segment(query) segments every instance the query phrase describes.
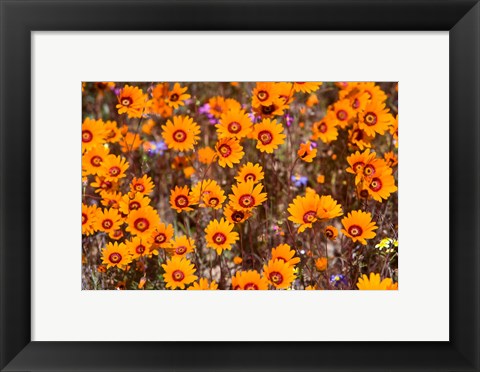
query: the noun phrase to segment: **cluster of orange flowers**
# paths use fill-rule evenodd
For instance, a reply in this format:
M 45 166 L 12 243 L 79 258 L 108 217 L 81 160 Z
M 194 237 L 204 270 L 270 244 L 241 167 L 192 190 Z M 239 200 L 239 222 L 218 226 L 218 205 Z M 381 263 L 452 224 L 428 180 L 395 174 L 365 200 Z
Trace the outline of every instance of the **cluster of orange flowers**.
M 383 203 L 397 190 L 394 174 L 398 161 L 393 149 L 380 158 L 374 149 L 381 137 L 389 133 L 391 144 L 398 148 L 398 116 L 394 118 L 387 106 L 387 94 L 375 83 L 329 83 L 325 95 L 333 90 L 339 93 L 325 108 L 320 110 L 322 82 L 258 82 L 248 91 L 242 91 L 238 83 L 231 83 L 230 89 L 240 90 L 238 97 L 248 97 L 247 102 L 219 94 L 204 98 L 178 83 L 160 83 L 149 86 L 146 92 L 137 85 L 94 84 L 103 101 L 109 93 L 116 100 L 104 103 L 105 111 L 114 107 L 117 112 L 106 116 L 85 115 L 82 127 L 82 233 L 84 237 L 84 256 L 97 258 L 97 273 L 112 283 L 132 280 L 128 273 L 141 277 L 130 288 L 148 288 L 148 282 L 156 283 L 149 288 L 184 289 L 327 289 L 343 288 L 376 289 L 397 289 L 393 278 L 371 272 L 369 277 L 349 268 L 333 273 L 333 257 L 329 258 L 328 241 L 339 245 L 339 229 L 342 234 L 341 248 L 350 252 L 346 260 L 353 264 L 354 252 L 376 237 L 379 227 L 372 203 Z M 334 161 L 339 157 L 332 151 L 334 142 L 340 142 L 347 153 L 342 160 L 348 164 L 343 169 L 351 178 L 357 200 L 346 207 L 344 198 L 332 188 L 328 193 L 321 190 L 326 171 L 316 177 L 318 187 L 307 187 L 301 192 L 301 176 L 293 175 L 298 164 L 322 169 L 319 156 Z M 272 244 L 263 255 L 254 252 L 252 235 L 256 229 L 265 229 L 276 220 L 276 237 L 262 235 L 263 243 Z M 326 238 L 324 250 L 320 249 L 322 237 Z M 91 253 L 96 246 L 100 255 Z M 213 273 L 212 265 L 220 268 Z M 307 122 L 311 130 L 304 130 Z

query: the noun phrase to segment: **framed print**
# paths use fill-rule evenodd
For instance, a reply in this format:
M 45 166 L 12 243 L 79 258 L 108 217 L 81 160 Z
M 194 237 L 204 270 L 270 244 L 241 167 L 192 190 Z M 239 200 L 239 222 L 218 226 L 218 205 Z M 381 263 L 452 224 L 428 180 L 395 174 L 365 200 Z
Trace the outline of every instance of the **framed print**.
M 199 1 L 195 2 L 144 1 L 1 1 L 1 9 L 1 288 L 1 333 L 0 366 L 4 371 L 41 370 L 479 370 L 479 285 L 478 221 L 480 5 L 476 1 L 382 2 Z M 373 118 L 374 109 L 355 111 L 355 119 L 345 125 L 334 122 L 343 141 L 332 147 L 319 129 L 330 111 L 339 120 L 340 96 L 349 101 L 367 90 L 365 104 L 372 105 L 376 95 L 361 84 L 380 88 L 384 127 L 368 136 L 388 133 L 388 143 L 381 138 L 365 140 L 384 159 L 368 159 L 381 170 L 379 180 L 392 185 L 387 194 L 377 192 L 371 176 L 337 169 L 333 154 L 354 167 L 353 150 L 347 148 L 348 131 Z M 380 204 L 391 197 L 387 230 L 379 219 L 350 221 L 356 209 L 374 213 L 369 201 Z M 312 249 L 319 230 L 328 227 L 342 234 L 343 243 L 327 243 L 325 251 Z M 102 134 L 110 120 L 124 139 L 131 135 L 131 148 Z M 230 219 L 237 210 L 253 216 L 243 230 Z M 103 195 L 101 183 L 116 183 L 115 175 L 128 180 L 118 182 L 118 194 Z M 165 288 L 216 286 L 222 291 L 170 291 Z M 84 239 L 80 240 L 80 207 L 96 224 L 82 227 Z M 216 198 L 233 210 L 222 217 L 211 201 Z M 275 291 L 226 291 L 231 288 L 253 285 Z M 168 235 L 168 248 L 151 239 L 154 233 Z M 273 123 L 269 109 L 282 110 L 282 124 Z M 401 111 L 399 143 L 394 136 L 395 115 Z M 242 138 L 230 134 L 239 126 L 253 129 Z M 395 291 L 351 291 L 373 286 L 378 271 L 378 288 Z M 276 200 L 269 208 L 255 210 L 266 196 Z M 360 198 L 347 209 L 345 194 Z M 321 160 L 321 168 L 310 167 L 307 158 Z M 398 143 L 398 175 L 392 161 Z M 246 284 L 242 271 L 257 275 Z M 293 133 L 273 141 L 266 135 Z M 132 151 L 137 136 L 143 141 L 138 150 Z M 270 157 L 268 144 L 275 142 L 278 146 Z M 161 116 L 167 105 L 176 115 Z M 227 113 L 215 113 L 228 100 Z M 358 88 L 341 92 L 350 81 Z M 208 175 L 209 193 L 201 193 Z M 353 260 L 342 263 L 345 250 Z M 79 142 L 80 120 L 85 141 Z M 264 93 L 275 98 L 263 104 Z M 255 182 L 244 177 L 249 172 L 255 175 Z M 344 192 L 350 181 L 356 190 Z M 323 205 L 327 193 L 334 202 Z M 149 231 L 151 221 L 161 231 Z M 94 160 L 104 157 L 99 170 Z M 363 148 L 357 156 L 372 155 Z M 282 222 L 283 209 L 290 222 Z M 193 157 L 202 146 L 202 156 Z

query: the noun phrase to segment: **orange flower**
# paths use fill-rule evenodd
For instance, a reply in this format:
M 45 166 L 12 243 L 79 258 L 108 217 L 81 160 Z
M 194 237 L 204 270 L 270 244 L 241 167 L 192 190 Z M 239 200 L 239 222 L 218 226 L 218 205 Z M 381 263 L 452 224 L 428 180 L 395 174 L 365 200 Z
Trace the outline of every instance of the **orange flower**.
M 126 85 L 121 91 L 118 97 L 118 103 L 116 106 L 119 114 L 127 113 L 129 118 L 140 118 L 146 106 L 147 100 L 147 95 L 142 93 L 144 92 L 141 89 L 135 86 Z

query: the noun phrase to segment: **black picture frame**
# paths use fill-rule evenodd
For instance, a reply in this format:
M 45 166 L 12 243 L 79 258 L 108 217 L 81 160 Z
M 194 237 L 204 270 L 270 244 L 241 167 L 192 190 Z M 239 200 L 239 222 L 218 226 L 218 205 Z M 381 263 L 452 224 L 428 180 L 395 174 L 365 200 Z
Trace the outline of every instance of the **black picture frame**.
M 4 371 L 106 371 L 241 370 L 304 371 L 308 370 L 379 371 L 419 370 L 480 371 L 479 218 L 480 120 L 480 6 L 477 0 L 389 0 L 261 0 L 257 1 L 151 0 L 84 1 L 72 0 L 0 0 L 1 51 L 0 94 L 0 163 L 1 169 L 0 192 L 0 368 Z M 354 30 L 386 30 L 449 31 L 450 49 L 450 143 L 449 205 L 445 201 L 445 215 L 437 218 L 450 218 L 450 342 L 442 342 L 190 342 L 31 342 L 31 335 L 31 174 L 31 75 L 31 32 L 38 30 L 64 31 L 143 30 Z M 435 285 L 435 277 L 446 273 L 417 273 L 419 280 Z

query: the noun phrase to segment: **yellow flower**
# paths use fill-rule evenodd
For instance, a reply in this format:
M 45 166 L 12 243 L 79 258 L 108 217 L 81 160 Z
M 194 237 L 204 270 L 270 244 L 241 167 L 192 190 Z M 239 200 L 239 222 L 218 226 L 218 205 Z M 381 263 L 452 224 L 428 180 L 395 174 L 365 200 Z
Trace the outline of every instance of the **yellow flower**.
M 357 210 L 350 213 L 345 217 L 341 221 L 344 228 L 342 232 L 354 242 L 358 241 L 365 246 L 367 244 L 366 240 L 374 238 L 377 234 L 373 231 L 378 228 L 374 222 L 372 222 L 372 218 L 370 213 Z
M 82 234 L 88 236 L 94 233 L 95 231 L 95 217 L 97 213 L 97 207 L 96 205 L 88 206 L 82 203 Z
M 300 258 L 298 257 L 294 257 L 295 255 L 295 251 L 291 249 L 290 245 L 286 244 L 281 244 L 274 248 L 273 247 L 271 252 L 272 256 L 272 260 L 278 259 L 283 261 L 290 265 L 291 266 L 293 266 L 300 262 Z
M 151 244 L 146 241 L 148 240 L 142 238 L 138 236 L 135 236 L 130 239 L 132 240 L 127 240 L 125 244 L 127 249 L 132 257 L 133 259 L 137 259 L 143 256 L 147 256 L 149 252 L 148 248 Z
M 328 261 L 326 257 L 321 257 L 316 260 L 315 261 L 315 267 L 316 267 L 318 271 L 322 272 L 326 270 L 328 266 Z
M 128 225 L 126 229 L 128 231 L 133 235 L 138 235 L 146 238 L 150 237 L 152 233 L 156 226 L 160 223 L 160 219 L 157 212 L 151 207 L 147 206 L 130 212 L 126 219 Z
M 198 282 L 194 282 L 191 286 L 186 289 L 189 290 L 217 290 L 218 288 L 218 284 L 214 281 L 213 280 L 210 284 L 206 278 L 200 278 Z
M 222 188 L 217 184 L 211 184 L 204 192 L 202 192 L 203 196 L 202 198 L 203 204 L 199 205 L 202 207 L 210 207 L 216 210 L 221 209 L 224 202 L 226 198 L 225 194 Z
M 106 207 L 118 209 L 119 207 L 120 202 L 122 198 L 122 194 L 120 192 L 108 191 L 102 191 L 101 190 L 100 195 L 102 197 L 101 204 Z
M 317 153 L 317 149 L 313 148 L 310 141 L 306 142 L 308 143 L 304 143 L 300 144 L 300 149 L 298 150 L 297 155 L 304 161 L 309 163 L 312 162 L 314 158 L 315 158 Z
M 240 161 L 244 155 L 243 148 L 240 144 L 240 142 L 234 138 L 223 138 L 218 141 L 215 147 L 218 158 L 218 162 L 221 167 L 227 166 L 232 168 L 234 164 L 240 163 Z
M 166 248 L 170 246 L 170 240 L 174 234 L 174 230 L 172 225 L 170 224 L 167 225 L 161 222 L 156 226 L 156 227 L 151 236 L 152 242 L 155 248 Z
M 306 228 L 312 228 L 313 223 L 315 223 L 318 219 L 318 212 L 320 201 L 319 195 L 314 192 L 307 192 L 305 196 L 297 196 L 289 206 L 288 211 L 290 214 L 288 220 L 300 225 L 298 228 L 299 233 L 303 232 Z
M 195 247 L 194 240 L 186 236 L 179 236 L 172 240 L 171 239 L 170 247 L 169 247 L 175 256 L 184 256 L 188 253 L 194 251 Z
M 175 189 L 171 191 L 170 202 L 172 209 L 174 209 L 179 213 L 183 211 L 192 211 L 191 205 L 194 204 L 192 199 L 189 195 L 189 190 L 188 186 L 180 187 L 175 185 Z
M 312 135 L 311 139 L 316 141 L 318 139 L 325 143 L 329 143 L 336 140 L 338 137 L 338 131 L 334 117 L 334 112 L 328 112 L 326 116 L 320 121 L 314 122 L 312 126 Z
M 360 194 L 363 198 L 362 191 L 367 190 L 369 195 L 375 200 L 379 202 L 384 201 L 381 199 L 388 199 L 391 193 L 397 191 L 397 187 L 393 176 L 391 168 L 384 168 L 376 172 L 375 176 L 368 180 L 362 185 L 365 188 L 360 191 Z
M 393 283 L 392 278 L 386 278 L 381 280 L 380 274 L 371 272 L 369 278 L 367 275 L 363 274 L 361 278 L 358 279 L 357 286 L 359 290 L 398 290 L 398 283 Z
M 330 121 L 336 126 L 338 126 L 343 129 L 347 127 L 356 116 L 356 112 L 352 108 L 350 104 L 350 99 L 341 99 L 330 106 L 327 114 Z
M 292 283 L 295 278 L 294 267 L 285 262 L 281 260 L 276 259 L 268 261 L 268 264 L 264 264 L 263 270 L 264 274 L 268 281 L 278 289 L 284 289 L 289 287 Z
M 329 195 L 322 195 L 319 200 L 317 212 L 317 217 L 321 220 L 326 220 L 334 218 L 339 216 L 343 214 L 342 209 L 340 204 L 334 199 Z
M 224 210 L 224 214 L 227 220 L 228 221 L 235 224 L 241 223 L 248 219 L 248 218 L 252 216 L 252 212 L 248 210 L 242 210 L 236 207 L 230 203 Z
M 184 106 L 184 101 L 190 98 L 191 96 L 185 92 L 188 90 L 188 87 L 184 87 L 182 88 L 179 83 L 175 83 L 173 89 L 167 93 L 167 97 L 165 100 L 166 103 L 173 108 L 176 109 L 180 106 Z
M 220 221 L 216 220 L 212 220 L 205 229 L 207 246 L 208 247 L 216 250 L 219 256 L 223 250 L 231 250 L 232 246 L 239 238 L 238 233 L 236 232 L 232 232 L 234 225 L 228 222 L 223 218 Z
M 321 82 L 294 82 L 294 84 L 293 88 L 295 92 L 299 92 L 310 93 L 318 90 L 323 83 Z
M 148 195 L 153 191 L 154 187 L 152 180 L 149 176 L 145 175 L 143 177 L 139 178 L 134 177 L 130 184 L 130 189 L 131 193 L 136 194 L 134 193 L 139 193 L 143 195 Z
M 123 269 L 132 261 L 132 258 L 126 247 L 125 243 L 119 243 L 115 242 L 113 243 L 108 243 L 102 250 L 102 256 L 101 254 L 102 263 L 106 265 L 107 269 L 114 266 Z
M 169 148 L 180 151 L 184 151 L 193 150 L 196 143 L 199 140 L 200 128 L 197 123 L 193 121 L 193 119 L 188 116 L 174 116 L 173 121 L 168 120 L 166 124 L 162 126 L 162 135 L 168 147 Z
M 272 104 L 274 100 L 279 97 L 279 87 L 276 83 L 270 82 L 257 82 L 256 86 L 252 92 L 252 107 L 257 108 L 261 106 L 267 106 Z
M 384 153 L 384 159 L 387 164 L 389 167 L 393 167 L 397 165 L 398 163 L 398 157 L 391 151 L 389 152 Z
M 115 230 L 118 230 L 123 223 L 123 220 L 118 211 L 113 208 L 108 209 L 98 209 L 94 218 L 95 222 L 95 230 L 102 231 L 108 233 Z
M 393 126 L 395 121 L 388 108 L 385 107 L 385 104 L 375 100 L 373 100 L 368 103 L 363 112 L 359 113 L 358 120 L 358 124 L 359 128 L 365 131 L 368 136 L 373 136 L 377 133 L 382 135 L 389 129 L 392 124 Z
M 106 131 L 106 141 L 109 143 L 115 143 L 119 142 L 122 135 L 121 135 L 120 131 L 117 126 L 117 122 L 115 121 L 110 121 L 110 120 L 105 122 L 104 127 Z
M 129 166 L 129 164 L 124 157 L 120 156 L 116 156 L 112 154 L 107 156 L 104 160 L 98 174 L 104 177 L 106 181 L 114 182 L 120 179 L 125 177 L 126 175 L 125 173 Z
M 281 123 L 277 124 L 276 120 L 265 119 L 260 123 L 255 125 L 254 128 L 253 137 L 258 140 L 256 147 L 258 149 L 262 152 L 272 153 L 279 146 L 285 142 L 286 135 L 282 133 L 284 129 Z
M 216 96 L 209 99 L 210 113 L 216 118 L 220 118 L 222 114 L 226 113 L 230 110 L 236 110 L 241 109 L 241 104 L 234 99 L 230 98 L 226 99 L 220 96 Z
M 256 184 L 252 181 L 246 181 L 232 186 L 232 192 L 234 193 L 229 195 L 229 198 L 233 207 L 239 210 L 250 210 L 255 207 L 263 203 L 267 198 L 267 194 L 262 192 L 263 188 L 263 184 Z
M 258 164 L 254 164 L 250 162 L 248 162 L 248 163 L 242 166 L 239 171 L 237 176 L 235 178 L 239 184 L 240 183 L 250 181 L 257 183 L 264 179 L 264 175 L 263 168 Z
M 118 204 L 119 204 L 119 211 L 125 215 L 128 215 L 131 211 L 140 209 L 149 205 L 151 200 L 147 197 L 140 193 L 136 193 L 132 195 L 127 194 L 123 195 L 121 199 Z
M 107 131 L 102 120 L 94 120 L 86 117 L 82 125 L 82 153 L 83 153 L 105 143 L 105 139 L 107 135 Z
M 186 284 L 187 285 L 193 282 L 198 278 L 195 274 L 196 270 L 189 260 L 183 257 L 178 256 L 174 256 L 168 260 L 166 264 L 162 264 L 162 266 L 165 271 L 163 278 L 166 284 L 166 288 L 176 289 L 177 288 L 184 289 Z
M 101 167 L 103 162 L 109 154 L 109 149 L 101 145 L 98 146 L 91 149 L 85 153 L 82 157 L 82 169 L 84 169 L 86 175 L 97 175 L 101 171 Z
M 318 175 L 316 180 L 318 180 L 316 181 L 320 184 L 323 184 L 325 181 L 325 176 L 323 175 Z
M 129 118 L 140 118 L 146 106 L 147 100 L 147 95 L 142 93 L 144 92 L 141 89 L 133 86 L 126 85 L 121 91 L 118 97 L 118 103 L 116 106 L 119 114 L 127 113 Z
M 220 123 L 216 125 L 217 130 L 219 139 L 226 138 L 235 138 L 240 139 L 247 136 L 252 130 L 252 123 L 249 117 L 244 110 L 240 109 L 231 110 L 221 115 Z
M 241 257 L 237 256 L 236 255 L 233 259 L 233 262 L 237 265 L 241 264 L 243 261 L 243 259 Z
M 249 270 L 247 271 L 237 271 L 235 275 L 232 278 L 232 288 L 235 290 L 268 290 L 268 283 L 265 277 L 261 276 L 256 270 Z
M 208 195 L 211 191 L 215 191 L 221 188 L 215 180 L 209 179 L 205 179 L 196 183 L 192 188 L 190 192 L 191 202 L 193 204 L 198 204 L 204 196 Z M 202 205 L 203 207 L 206 205 Z

